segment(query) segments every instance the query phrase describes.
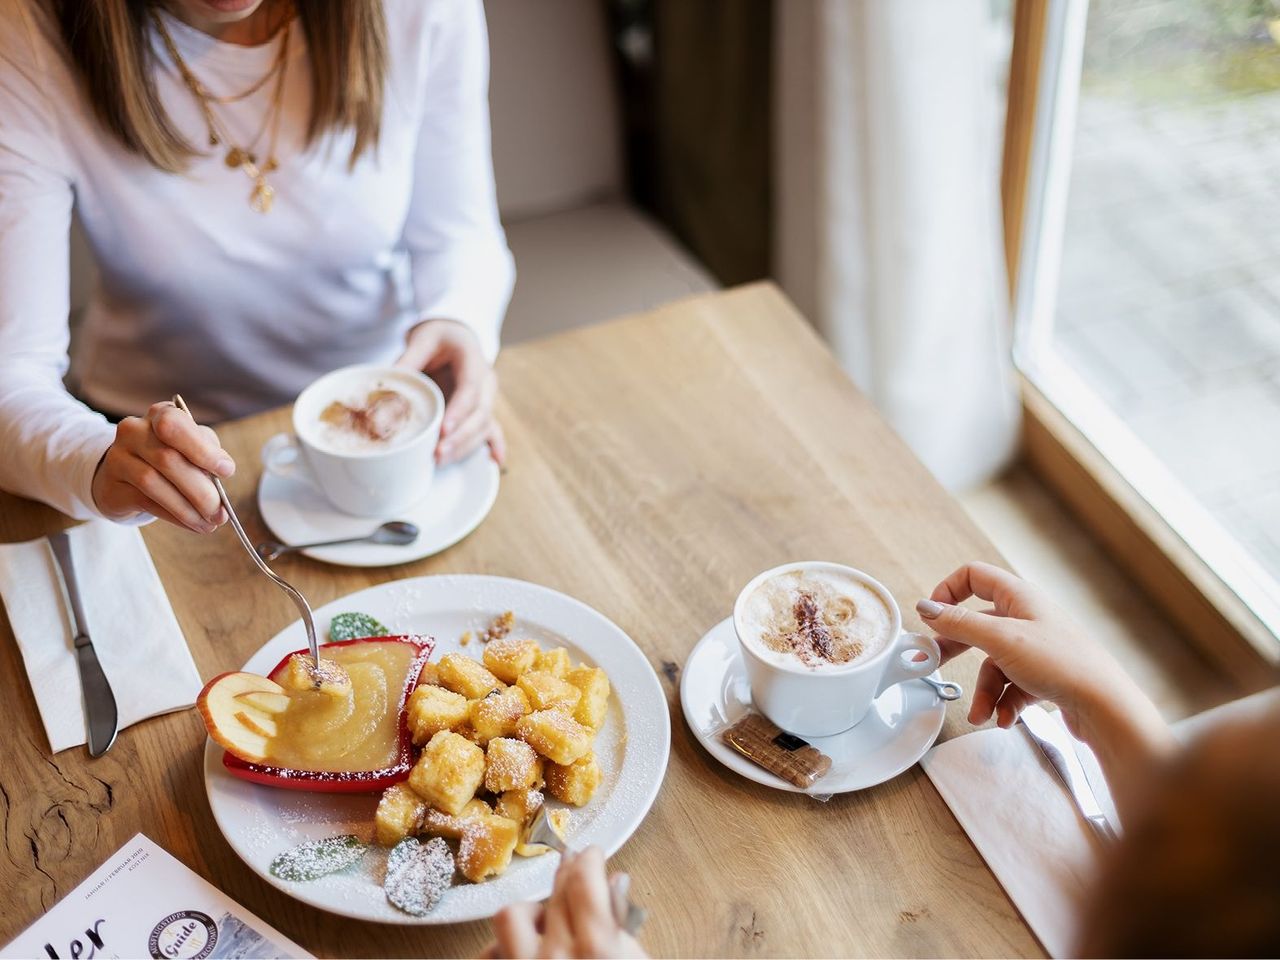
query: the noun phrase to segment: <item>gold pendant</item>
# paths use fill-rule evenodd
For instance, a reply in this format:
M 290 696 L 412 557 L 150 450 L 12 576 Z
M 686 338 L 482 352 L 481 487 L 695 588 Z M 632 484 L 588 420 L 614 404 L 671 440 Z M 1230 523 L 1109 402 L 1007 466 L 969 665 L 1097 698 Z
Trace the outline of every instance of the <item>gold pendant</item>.
M 250 199 L 250 206 L 257 212 L 263 214 L 269 213 L 273 205 L 275 193 L 274 189 L 263 180 L 259 179 L 255 186 Z

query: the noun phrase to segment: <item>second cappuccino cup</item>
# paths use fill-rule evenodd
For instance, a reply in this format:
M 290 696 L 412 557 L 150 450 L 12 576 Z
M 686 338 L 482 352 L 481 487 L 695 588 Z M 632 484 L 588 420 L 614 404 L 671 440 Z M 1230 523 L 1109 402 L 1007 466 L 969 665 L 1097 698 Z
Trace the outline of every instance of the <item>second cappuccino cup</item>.
M 262 459 L 266 470 L 278 476 L 299 480 L 317 489 L 336 509 L 355 516 L 384 519 L 407 510 L 427 497 L 436 468 L 435 453 L 446 403 L 438 385 L 424 374 L 385 366 L 357 365 L 334 370 L 305 388 L 295 402 L 292 415 L 293 434 L 276 434 L 263 446 Z M 324 423 L 324 412 L 334 402 L 355 401 L 375 390 L 391 390 L 402 395 L 409 405 L 410 420 L 402 433 L 383 442 L 361 438 L 345 438 Z
M 756 709 L 784 731 L 803 737 L 822 737 L 846 732 L 864 719 L 876 698 L 892 685 L 931 674 L 940 665 L 940 649 L 932 637 L 903 631 L 900 608 L 887 588 L 866 573 L 845 565 L 823 562 L 797 562 L 764 571 L 744 587 L 735 603 L 733 619 Z M 798 621 L 823 617 L 822 597 L 805 599 L 802 594 L 809 579 L 838 600 L 840 584 L 849 584 L 848 594 L 877 605 L 870 620 L 876 632 L 867 634 L 864 651 L 844 662 L 829 662 L 805 649 L 799 654 L 788 652 L 776 637 L 772 649 L 761 635 L 760 618 L 751 601 L 763 585 L 769 585 L 769 600 L 785 601 L 792 584 L 796 585 L 791 602 L 811 607 L 791 613 Z M 837 649 L 836 656 L 849 652 Z M 785 621 L 789 611 L 781 610 Z

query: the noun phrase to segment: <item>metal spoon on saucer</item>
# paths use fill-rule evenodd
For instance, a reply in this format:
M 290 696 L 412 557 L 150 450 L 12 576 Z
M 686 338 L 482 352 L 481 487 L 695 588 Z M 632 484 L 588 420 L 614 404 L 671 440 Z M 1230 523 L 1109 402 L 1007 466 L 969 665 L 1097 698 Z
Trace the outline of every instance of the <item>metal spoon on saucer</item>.
M 317 677 L 322 673 L 318 649 L 318 644 L 313 615 L 310 606 L 299 591 L 269 568 L 255 550 L 253 545 L 241 524 L 222 483 L 215 475 L 209 474 L 238 539 L 262 572 L 287 593 L 299 611 L 307 635 L 310 652 L 313 658 Z M 180 395 L 174 394 L 173 405 L 191 417 L 189 409 Z
M 365 542 L 384 545 L 407 545 L 413 543 L 419 535 L 419 527 L 407 521 L 390 521 L 383 524 L 371 533 L 359 536 L 302 544 L 287 544 L 274 540 L 269 540 L 259 544 L 256 549 L 257 554 L 266 561 L 271 561 L 285 554 L 315 548 L 361 543 Z

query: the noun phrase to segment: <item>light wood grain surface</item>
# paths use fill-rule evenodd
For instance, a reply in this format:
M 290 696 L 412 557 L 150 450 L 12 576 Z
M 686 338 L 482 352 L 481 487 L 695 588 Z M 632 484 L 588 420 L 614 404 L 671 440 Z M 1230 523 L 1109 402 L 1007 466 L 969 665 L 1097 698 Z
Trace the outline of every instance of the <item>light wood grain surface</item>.
M 276 563 L 315 605 L 387 579 L 437 573 L 487 573 L 527 579 L 575 595 L 617 622 L 645 651 L 668 693 L 673 731 L 671 763 L 653 811 L 613 862 L 634 876 L 634 896 L 651 910 L 644 940 L 654 955 L 1042 956 L 1036 941 L 918 766 L 881 787 L 821 802 L 760 787 L 725 771 L 698 746 L 683 722 L 677 691 L 679 668 L 702 633 L 728 614 L 738 589 L 758 571 L 791 559 L 828 559 L 874 572 L 896 594 L 914 627 L 913 603 L 963 560 L 1001 558 L 853 387 L 810 329 L 771 285 L 756 285 L 673 304 L 657 311 L 509 349 L 499 361 L 511 458 L 496 505 L 475 534 L 437 557 L 394 568 L 351 571 L 299 558 Z M 205 730 L 193 710 L 127 728 L 107 756 L 92 762 L 81 747 L 51 757 L 8 621 L 0 622 L 0 674 L 6 678 L 0 764 L 5 855 L 0 862 L 0 943 L 9 939 L 53 905 L 135 832 L 142 830 L 199 873 L 319 956 L 474 956 L 488 938 L 487 924 L 415 929 L 357 923 L 311 910 L 270 887 L 240 862 L 214 826 L 200 772 Z M 287 599 L 255 571 L 227 528 L 204 538 L 156 522 L 143 533 L 203 678 L 236 667 L 295 616 Z M 288 424 L 287 410 L 278 410 L 224 426 L 219 433 L 240 467 L 229 489 L 253 536 L 266 534 L 253 502 L 259 445 Z M 25 501 L 0 498 L 0 541 L 35 537 L 63 523 L 55 513 Z M 944 674 L 971 687 L 978 661 L 971 655 L 944 668 Z M 943 737 L 965 732 L 966 699 L 949 707 Z

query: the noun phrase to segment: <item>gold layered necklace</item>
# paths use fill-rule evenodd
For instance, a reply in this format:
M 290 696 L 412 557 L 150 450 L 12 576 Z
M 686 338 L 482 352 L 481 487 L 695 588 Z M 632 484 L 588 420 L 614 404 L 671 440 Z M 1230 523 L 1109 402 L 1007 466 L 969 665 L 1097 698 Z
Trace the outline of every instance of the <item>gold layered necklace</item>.
M 246 90 L 234 95 L 218 97 L 211 94 L 205 84 L 196 77 L 184 60 L 159 14 L 153 9 L 153 20 L 171 58 L 189 89 L 198 102 L 207 127 L 209 147 L 225 146 L 227 150 L 224 159 L 228 168 L 241 170 L 254 183 L 249 200 L 250 206 L 259 213 L 266 214 L 271 210 L 276 192 L 267 180 L 267 175 L 280 168 L 276 153 L 288 66 L 288 54 L 291 30 L 287 18 L 282 28 L 284 32 L 276 58 L 266 74 Z M 271 103 L 260 127 L 252 140 L 244 144 L 235 143 L 218 115 L 213 105 L 226 105 L 244 100 L 263 88 L 274 77 L 275 83 Z M 269 130 L 267 149 L 263 162 L 259 164 L 257 145 Z

